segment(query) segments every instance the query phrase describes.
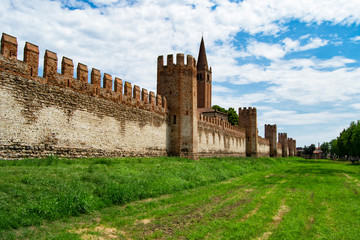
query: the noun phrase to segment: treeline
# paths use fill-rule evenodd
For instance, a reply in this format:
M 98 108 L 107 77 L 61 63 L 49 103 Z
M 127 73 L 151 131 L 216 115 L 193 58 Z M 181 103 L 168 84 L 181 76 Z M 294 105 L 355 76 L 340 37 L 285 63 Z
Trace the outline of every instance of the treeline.
M 228 114 L 228 121 L 233 125 L 238 125 L 239 123 L 239 117 L 237 113 L 234 108 L 232 108 L 230 107 L 227 111 L 226 109 L 221 107 L 217 105 L 213 105 L 212 108 L 215 110 Z
M 332 140 L 330 143 L 331 154 L 336 157 L 342 158 L 353 159 L 359 159 L 360 157 L 360 122 L 359 120 L 356 122 L 351 122 L 350 126 L 346 129 L 343 130 L 337 138 Z

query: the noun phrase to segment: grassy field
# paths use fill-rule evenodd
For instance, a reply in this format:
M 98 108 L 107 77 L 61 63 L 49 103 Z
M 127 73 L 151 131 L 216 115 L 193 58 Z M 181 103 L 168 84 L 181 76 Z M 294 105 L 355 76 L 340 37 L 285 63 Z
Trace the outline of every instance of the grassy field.
M 299 239 L 360 239 L 360 197 L 360 166 L 347 163 L 324 160 L 305 160 L 297 158 L 280 159 L 262 158 L 258 159 L 246 158 L 230 158 L 202 159 L 197 162 L 178 158 L 130 159 L 102 159 L 62 160 L 53 158 L 42 160 L 31 160 L 11 162 L 0 162 L 0 239 L 151 239 Z

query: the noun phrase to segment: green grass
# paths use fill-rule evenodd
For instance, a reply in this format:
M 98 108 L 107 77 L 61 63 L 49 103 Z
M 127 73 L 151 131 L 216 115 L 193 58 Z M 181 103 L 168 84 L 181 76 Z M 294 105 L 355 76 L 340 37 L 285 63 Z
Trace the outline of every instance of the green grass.
M 121 205 L 136 200 L 154 197 L 217 182 L 253 171 L 270 168 L 278 163 L 272 159 L 263 159 L 259 165 L 256 159 L 208 159 L 197 162 L 188 159 L 172 158 L 139 158 L 117 159 L 86 159 L 64 160 L 53 157 L 43 159 L 32 159 L 20 161 L 0 161 L 0 230 L 36 225 L 40 224 L 45 220 L 52 220 L 87 213 L 94 210 L 114 205 Z
M 297 158 L 280 159 L 262 158 L 258 159 L 244 158 L 230 158 L 202 159 L 198 162 L 176 158 L 62 160 L 54 158 L 43 160 L 31 160 L 12 162 L 0 162 L 0 209 L 1 239 L 110 239 L 116 237 L 122 239 L 289 239 L 360 239 L 360 229 L 358 225 L 360 221 L 360 166 L 347 163 L 324 160 L 305 160 Z

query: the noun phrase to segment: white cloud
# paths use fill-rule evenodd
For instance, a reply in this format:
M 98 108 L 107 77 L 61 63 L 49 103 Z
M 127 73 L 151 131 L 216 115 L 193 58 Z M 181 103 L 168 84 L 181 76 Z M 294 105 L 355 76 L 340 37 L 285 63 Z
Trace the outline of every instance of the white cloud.
M 264 83 L 265 88 L 263 93 L 260 97 L 258 92 L 242 96 L 247 100 L 240 99 L 236 101 L 244 101 L 251 104 L 258 102 L 277 102 L 287 100 L 291 100 L 303 105 L 310 105 L 325 102 L 330 102 L 347 101 L 355 95 L 360 94 L 360 68 L 347 68 L 346 64 L 355 62 L 355 60 L 337 56 L 327 60 L 322 60 L 314 58 L 308 59 L 277 60 L 272 62 L 269 66 L 261 66 L 253 64 L 245 64 L 236 68 L 237 73 L 236 77 L 230 78 L 231 83 L 235 84 Z
M 212 88 L 212 93 L 215 94 L 221 94 L 226 93 L 226 94 L 234 92 L 233 91 L 233 90 L 223 86 L 218 85 L 214 85 L 213 83 Z
M 280 44 L 270 44 L 261 42 L 257 42 L 253 41 L 252 43 L 251 41 L 247 48 L 247 52 L 251 55 L 258 57 L 262 56 L 269 59 L 278 59 L 284 57 L 286 53 L 283 48 Z
M 247 47 L 247 52 L 248 56 L 264 57 L 271 60 L 281 59 L 287 54 L 293 52 L 297 52 L 309 50 L 318 48 L 327 45 L 329 41 L 321 39 L 317 37 L 308 39 L 310 40 L 304 45 L 301 45 L 300 40 L 293 40 L 287 37 L 281 42 L 284 44 L 273 44 L 261 42 L 258 42 L 254 40 L 250 41 Z
M 358 43 L 356 42 L 360 42 L 360 36 L 355 36 L 357 37 L 351 38 L 352 41 Z
M 299 47 L 298 51 L 304 51 L 312 49 L 314 49 L 327 45 L 328 41 L 329 42 L 328 40 L 324 40 L 316 37 L 317 38 L 312 38 L 311 37 L 310 42 L 303 46 Z
M 118 2 L 118 0 L 92 0 L 88 2 L 91 2 L 97 5 L 99 4 L 102 5 L 108 5 Z
M 261 119 L 267 119 L 264 121 L 272 123 L 276 123 L 280 125 L 307 125 L 322 124 L 331 123 L 334 118 L 344 117 L 348 118 L 349 117 L 356 117 L 356 113 L 345 113 L 333 112 L 323 111 L 308 113 L 299 113 L 294 110 L 290 111 L 286 111 L 282 110 L 272 109 L 261 114 Z
M 354 109 L 359 109 L 360 111 L 360 103 L 356 103 L 351 105 Z
M 308 43 L 305 43 L 307 44 L 301 46 L 300 41 L 298 40 L 293 40 L 289 38 L 285 38 L 283 41 L 284 45 L 284 48 L 287 53 L 292 52 L 306 51 L 307 50 L 314 49 L 327 45 L 329 41 L 328 40 L 324 40 L 317 37 L 313 38 L 310 38 Z M 301 37 L 298 39 L 306 39 Z

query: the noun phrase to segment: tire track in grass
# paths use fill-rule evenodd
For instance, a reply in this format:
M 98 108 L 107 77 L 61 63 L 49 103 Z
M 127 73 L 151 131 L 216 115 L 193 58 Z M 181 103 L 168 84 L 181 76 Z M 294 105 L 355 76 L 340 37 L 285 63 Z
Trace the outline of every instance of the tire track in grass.
M 168 222 L 155 224 L 149 224 L 149 227 L 145 226 L 144 232 L 146 232 L 144 237 L 148 236 L 155 232 L 160 231 L 164 233 L 169 236 L 173 235 L 175 231 L 188 229 L 194 226 L 200 225 L 209 218 L 226 218 L 230 216 L 236 208 L 251 201 L 249 196 L 252 191 L 249 191 L 249 189 L 244 189 L 237 187 L 236 192 L 232 192 L 222 196 L 214 196 L 209 203 L 200 205 L 198 208 L 191 210 L 188 214 L 176 216 L 176 217 Z M 234 201 L 236 199 L 232 204 L 226 205 L 228 203 Z M 163 219 L 158 219 L 164 222 Z M 142 227 L 141 225 L 136 227 Z M 214 211 L 217 207 L 218 209 Z
M 260 203 L 258 203 L 254 209 L 249 212 L 240 219 L 240 222 L 242 222 L 248 219 L 256 214 L 260 208 L 262 204 L 261 205 L 261 201 Z M 279 184 L 275 184 L 275 185 L 271 187 L 271 189 L 266 192 L 265 193 L 262 197 L 261 195 L 261 200 L 263 200 L 267 198 L 277 187 L 278 186 L 288 181 L 284 179 L 285 180 L 280 181 Z M 264 177 L 267 178 L 271 176 L 276 176 L 274 175 L 268 175 Z
M 237 192 L 231 191 L 227 189 L 214 193 L 213 191 L 201 192 L 200 197 L 204 199 L 199 202 L 195 202 L 190 199 L 192 198 L 196 198 L 200 196 L 194 192 L 201 190 L 190 190 L 189 198 L 191 203 L 184 205 L 182 205 L 180 201 L 179 204 L 173 204 L 174 207 L 180 207 L 177 211 L 166 215 L 165 216 L 152 218 L 151 221 L 145 224 L 140 220 L 136 220 L 132 226 L 130 226 L 130 232 L 142 232 L 142 234 L 137 237 L 143 238 L 147 238 L 156 233 L 161 232 L 169 236 L 173 235 L 175 231 L 186 228 L 190 226 L 198 224 L 206 215 L 223 202 L 229 201 L 235 197 L 238 196 L 237 191 L 252 192 L 242 189 L 247 186 L 242 185 L 231 187 L 236 189 Z M 227 182 L 219 183 L 217 188 L 221 188 L 222 184 L 227 184 L 230 182 L 228 180 Z M 184 213 L 178 213 L 183 211 L 184 209 Z M 208 194 L 210 198 L 207 198 Z
M 260 208 L 261 207 L 261 203 L 258 203 L 255 208 L 256 209 L 254 209 L 250 212 L 248 213 L 240 219 L 240 222 L 242 222 L 248 219 L 257 213 L 257 212 Z
M 218 218 L 221 222 L 221 219 L 225 220 L 225 222 L 231 221 L 244 222 L 256 214 L 261 208 L 263 201 L 272 193 L 273 193 L 276 188 L 288 181 L 288 179 L 273 179 L 274 181 L 270 189 L 266 190 L 266 186 L 262 187 L 256 187 L 252 186 L 252 188 L 248 189 L 244 189 L 244 191 L 252 192 L 254 191 L 255 193 L 252 199 L 248 203 L 241 205 L 237 208 L 232 208 L 232 213 L 227 215 L 223 214 Z M 211 240 L 215 235 L 218 238 L 222 238 L 221 230 L 220 226 L 218 230 L 213 229 L 213 231 L 208 233 L 205 237 L 206 240 L 211 234 Z M 237 211 L 240 207 L 245 209 L 247 205 L 255 201 L 254 208 L 249 211 L 245 214 L 244 211 Z M 272 175 L 260 176 L 258 180 L 261 180 L 263 178 L 268 179 L 266 178 L 273 177 L 279 177 L 279 175 L 275 174 L 270 174 Z M 256 197 L 256 196 L 263 191 L 262 196 Z M 283 175 L 281 177 L 288 177 Z
M 282 199 L 281 204 L 276 214 L 276 215 L 273 216 L 273 220 L 270 224 L 269 231 L 263 233 L 263 235 L 255 239 L 260 240 L 265 240 L 269 238 L 273 233 L 273 231 L 277 229 L 278 225 L 279 225 L 283 218 L 290 210 L 290 208 L 286 205 L 285 204 L 285 199 Z
M 352 177 L 345 173 L 343 173 L 344 176 L 352 181 L 356 183 L 356 185 L 360 187 L 360 181 L 357 179 Z
M 245 206 L 254 199 L 254 189 L 246 182 L 244 185 L 243 181 L 236 182 L 240 178 L 236 178 L 220 183 L 217 188 L 221 188 L 222 185 L 232 183 L 232 186 L 221 191 L 217 195 L 213 195 L 214 193 L 210 191 L 206 194 L 211 194 L 212 201 L 208 202 L 205 204 L 196 204 L 199 206 L 189 210 L 189 206 L 181 206 L 182 209 L 186 209 L 187 213 L 179 215 L 179 212 L 162 217 L 155 218 L 151 223 L 146 226 L 142 225 L 133 225 L 132 230 L 137 229 L 141 229 L 142 233 L 141 238 L 149 237 L 156 233 L 161 232 L 169 236 L 174 236 L 175 231 L 178 234 L 182 232 L 186 232 L 190 229 L 194 230 L 202 226 L 207 226 L 209 219 L 213 220 L 214 218 L 219 219 L 226 219 L 233 218 L 236 214 L 236 210 L 240 207 Z M 199 196 L 194 193 L 194 197 Z

